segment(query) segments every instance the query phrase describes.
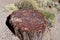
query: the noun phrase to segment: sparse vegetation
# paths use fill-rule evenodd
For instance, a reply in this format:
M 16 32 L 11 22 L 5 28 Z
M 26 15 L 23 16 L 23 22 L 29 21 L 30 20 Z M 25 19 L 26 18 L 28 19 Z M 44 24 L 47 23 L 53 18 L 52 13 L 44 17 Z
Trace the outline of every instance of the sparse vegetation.
M 57 10 L 57 6 L 58 4 L 54 3 L 52 0 L 19 0 L 19 2 L 13 5 L 11 5 L 10 4 L 5 7 L 6 8 L 6 10 L 11 11 L 11 10 L 20 10 L 20 9 L 33 9 L 33 10 L 38 10 L 39 12 L 42 12 L 45 16 L 47 20 L 50 20 L 53 21 L 55 17 L 55 12 L 58 12 L 56 11 Z M 53 8 L 55 8 L 55 10 L 53 10 Z M 49 12 L 49 11 L 51 11 Z M 51 10 L 52 9 L 52 10 Z M 52 13 L 53 12 L 53 13 Z

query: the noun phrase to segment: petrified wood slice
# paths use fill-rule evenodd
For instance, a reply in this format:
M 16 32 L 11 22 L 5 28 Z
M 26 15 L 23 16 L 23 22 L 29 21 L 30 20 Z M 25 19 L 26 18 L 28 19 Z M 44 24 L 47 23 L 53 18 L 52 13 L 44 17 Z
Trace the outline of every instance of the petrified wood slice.
M 46 21 L 44 15 L 36 10 L 22 10 L 24 9 L 15 11 L 11 14 L 10 21 L 11 25 L 13 25 L 15 32 L 15 33 L 20 39 L 21 40 L 42 40 L 42 38 L 41 38 L 43 34 L 43 33 L 45 30 L 47 22 Z

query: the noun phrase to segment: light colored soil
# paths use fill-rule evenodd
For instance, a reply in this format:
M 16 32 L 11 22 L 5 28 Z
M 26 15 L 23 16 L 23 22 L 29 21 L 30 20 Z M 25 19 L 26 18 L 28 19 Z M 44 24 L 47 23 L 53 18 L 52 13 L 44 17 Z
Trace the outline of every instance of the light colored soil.
M 17 1 L 13 0 L 0 0 L 0 40 L 19 40 L 9 29 L 6 25 L 5 23 L 7 18 L 7 16 L 11 13 L 5 12 L 3 10 L 5 5 L 9 4 L 10 3 L 14 3 L 18 1 L 16 0 Z

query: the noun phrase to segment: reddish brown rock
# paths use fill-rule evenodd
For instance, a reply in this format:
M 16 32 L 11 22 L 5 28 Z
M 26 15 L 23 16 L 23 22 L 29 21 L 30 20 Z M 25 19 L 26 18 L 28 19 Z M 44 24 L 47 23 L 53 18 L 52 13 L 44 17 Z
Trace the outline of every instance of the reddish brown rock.
M 24 35 L 24 33 L 22 33 L 22 32 L 28 32 L 27 34 L 30 33 L 31 36 L 31 33 L 32 33 L 36 35 L 35 32 L 37 33 L 37 32 L 40 33 L 40 32 L 43 32 L 45 29 L 46 28 L 46 24 L 48 23 L 46 21 L 44 15 L 36 10 L 18 10 L 13 12 L 11 15 L 11 17 L 10 17 L 10 22 L 12 24 L 16 32 L 15 33 L 18 34 L 18 32 L 17 32 L 19 30 L 21 31 L 21 34 L 23 34 Z M 30 38 L 31 40 L 34 40 Z M 28 40 L 27 38 L 26 40 Z M 17 31 L 16 30 L 17 30 Z M 22 40 L 22 39 L 21 39 Z M 25 40 L 25 39 L 24 40 Z M 40 40 L 40 39 L 39 40 Z

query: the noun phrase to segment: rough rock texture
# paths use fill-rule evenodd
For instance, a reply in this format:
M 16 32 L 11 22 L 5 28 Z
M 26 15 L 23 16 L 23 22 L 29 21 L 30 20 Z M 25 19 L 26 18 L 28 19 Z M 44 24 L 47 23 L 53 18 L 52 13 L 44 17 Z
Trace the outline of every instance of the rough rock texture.
M 5 5 L 12 3 L 17 2 L 17 0 L 0 0 L 0 40 L 19 40 L 9 29 L 7 25 L 5 23 L 7 18 L 10 14 L 12 12 L 4 12 L 3 10 Z M 48 29 L 45 33 L 45 35 L 43 39 L 44 40 L 51 40 L 50 38 L 52 38 L 52 40 L 59 40 L 60 40 L 60 11 L 59 11 L 56 16 L 56 22 L 55 20 L 56 24 L 55 22 L 55 27 L 51 28 L 51 32 L 46 32 L 48 31 Z M 51 33 L 51 36 L 50 34 Z
M 44 31 L 47 24 L 47 23 L 45 19 L 43 14 L 38 12 L 39 11 L 29 10 L 19 10 L 15 11 L 12 13 L 10 19 L 10 23 L 14 26 L 12 27 L 17 27 L 21 29 L 19 30 L 32 32 Z
M 17 10 L 17 11 L 15 11 L 10 15 L 10 20 L 9 21 L 10 21 L 10 23 L 13 27 L 15 31 L 16 34 L 20 37 L 21 40 L 42 40 L 42 38 L 40 38 L 41 37 L 41 35 L 44 36 L 41 33 L 43 33 L 44 32 L 47 25 L 47 22 L 43 14 L 39 12 L 37 10 L 29 10 L 28 9 L 26 10 L 26 9 Z M 40 32 L 42 32 L 40 33 Z M 22 38 L 22 39 L 21 38 Z

